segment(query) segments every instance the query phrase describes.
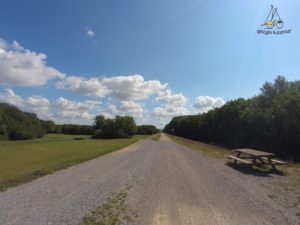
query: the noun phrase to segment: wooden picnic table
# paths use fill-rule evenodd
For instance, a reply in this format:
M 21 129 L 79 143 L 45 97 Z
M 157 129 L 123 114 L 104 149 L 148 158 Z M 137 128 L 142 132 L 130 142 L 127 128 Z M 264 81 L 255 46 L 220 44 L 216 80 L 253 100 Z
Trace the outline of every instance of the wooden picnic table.
M 252 149 L 236 149 L 231 151 L 237 154 L 235 155 L 228 155 L 228 158 L 233 159 L 235 165 L 238 161 L 240 162 L 249 165 L 268 165 L 272 166 L 272 167 L 275 171 L 276 169 L 275 165 L 282 165 L 286 163 L 286 162 L 279 160 L 273 158 L 276 156 L 276 155 L 272 153 L 266 152 L 261 151 Z

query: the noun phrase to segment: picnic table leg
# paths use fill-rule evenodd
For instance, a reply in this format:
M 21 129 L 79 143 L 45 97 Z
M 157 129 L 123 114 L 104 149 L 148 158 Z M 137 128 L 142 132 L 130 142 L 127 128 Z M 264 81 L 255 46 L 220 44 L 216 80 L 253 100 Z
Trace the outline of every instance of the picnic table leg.
M 268 158 L 268 161 L 272 167 L 272 168 L 275 172 L 277 170 L 274 163 L 272 162 L 271 158 Z
M 241 152 L 237 152 L 237 156 L 238 158 L 241 154 Z M 232 163 L 236 164 L 237 162 L 237 160 L 233 160 L 235 161 Z

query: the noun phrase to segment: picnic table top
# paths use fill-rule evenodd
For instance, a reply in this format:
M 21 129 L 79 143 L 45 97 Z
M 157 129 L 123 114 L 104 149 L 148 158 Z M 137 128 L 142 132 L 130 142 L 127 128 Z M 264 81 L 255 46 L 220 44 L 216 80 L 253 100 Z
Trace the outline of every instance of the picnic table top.
M 248 154 L 252 156 L 259 157 L 271 157 L 275 156 L 274 154 L 270 153 L 257 150 L 251 149 L 235 149 L 234 151 L 242 153 L 244 153 Z

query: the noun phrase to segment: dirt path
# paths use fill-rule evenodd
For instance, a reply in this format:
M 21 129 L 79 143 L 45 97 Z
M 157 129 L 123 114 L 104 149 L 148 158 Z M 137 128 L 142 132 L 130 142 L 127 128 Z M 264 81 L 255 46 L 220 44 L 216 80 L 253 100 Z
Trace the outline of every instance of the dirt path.
M 289 225 L 300 224 L 295 215 L 274 200 L 267 197 L 267 192 L 261 184 L 262 178 L 243 174 L 225 165 L 224 161 L 208 158 L 197 152 L 185 148 L 169 140 L 166 136 L 162 134 L 161 141 L 144 140 L 128 148 L 53 174 L 24 185 L 14 188 L 0 194 L 0 224 L 28 224 L 32 225 L 55 224 L 78 224 L 83 216 L 103 203 L 104 199 L 112 193 L 125 188 L 129 185 L 132 186 L 128 194 L 128 203 L 132 209 L 138 213 L 138 217 L 133 222 L 138 225 L 216 225 L 220 224 L 241 225 L 269 224 L 276 225 Z

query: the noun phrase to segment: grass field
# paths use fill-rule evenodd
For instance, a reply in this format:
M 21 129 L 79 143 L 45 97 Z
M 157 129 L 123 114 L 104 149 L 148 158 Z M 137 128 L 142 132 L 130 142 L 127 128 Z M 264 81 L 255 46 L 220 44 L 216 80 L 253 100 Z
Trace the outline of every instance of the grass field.
M 55 171 L 68 167 L 122 148 L 149 136 L 143 135 L 137 135 L 132 138 L 128 139 L 96 140 L 90 138 L 90 136 L 66 135 L 49 134 L 42 139 L 38 139 L 26 141 L 0 141 L 0 191 L 5 191 L 8 187 L 12 187 L 27 182 L 44 175 L 52 173 Z

